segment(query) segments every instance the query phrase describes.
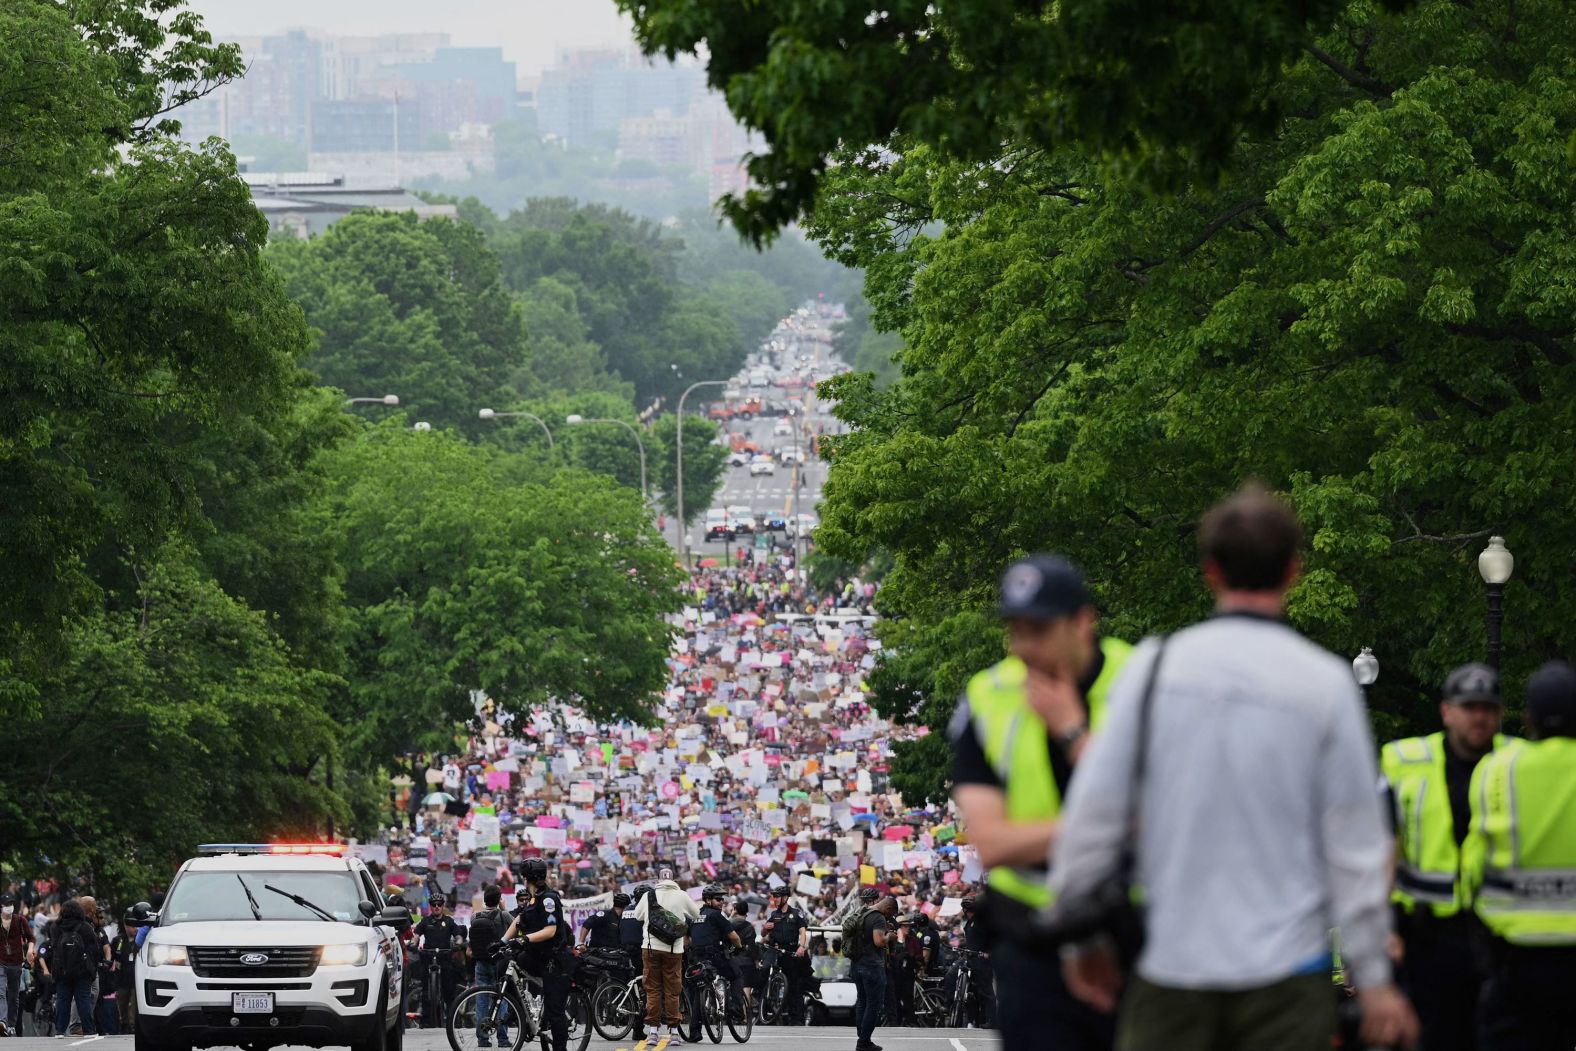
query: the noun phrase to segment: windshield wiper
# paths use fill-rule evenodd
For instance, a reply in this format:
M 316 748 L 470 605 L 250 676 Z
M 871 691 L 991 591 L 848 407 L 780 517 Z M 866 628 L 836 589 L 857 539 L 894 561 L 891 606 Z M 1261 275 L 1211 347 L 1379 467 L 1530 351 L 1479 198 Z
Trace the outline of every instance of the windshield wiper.
M 264 884 L 264 889 L 278 894 L 315 913 L 324 920 L 330 922 L 338 922 L 334 916 L 319 906 L 298 895 L 269 884 Z
M 236 877 L 242 886 L 255 920 L 261 921 L 261 910 L 254 896 L 246 882 L 240 873 L 236 873 Z

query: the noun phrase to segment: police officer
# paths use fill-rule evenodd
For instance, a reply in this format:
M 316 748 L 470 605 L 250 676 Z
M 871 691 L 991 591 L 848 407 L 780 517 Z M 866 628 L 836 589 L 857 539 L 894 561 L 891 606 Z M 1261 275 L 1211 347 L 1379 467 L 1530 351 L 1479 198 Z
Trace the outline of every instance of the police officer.
M 1479 762 L 1470 787 L 1471 825 L 1462 849 L 1462 891 L 1491 935 L 1491 962 L 1478 1013 L 1480 1046 L 1487 1051 L 1564 1051 L 1576 1045 L 1576 872 L 1576 669 L 1562 660 L 1545 664 L 1530 677 L 1526 690 L 1526 720 L 1532 740 L 1501 747 Z
M 460 947 L 464 932 L 447 912 L 447 904 L 441 896 L 432 900 L 430 914 L 417 924 L 414 932 L 421 948 L 430 952 L 438 952 L 437 956 L 428 955 L 420 957 L 423 967 L 434 966 L 439 968 L 442 1005 L 424 1005 L 424 1014 L 429 1007 L 436 1006 L 435 1018 L 440 1022 L 447 1017 L 447 1007 L 453 1000 L 458 983 L 458 972 L 453 959 L 453 950 Z M 423 969 L 423 977 L 418 980 L 417 987 L 425 989 Z
M 621 935 L 621 924 L 624 913 L 630 904 L 630 896 L 621 892 L 614 895 L 612 909 L 596 911 L 583 922 L 578 940 L 580 946 L 587 946 L 594 949 L 601 948 L 617 948 L 622 944 Z
M 521 956 L 521 964 L 527 972 L 541 979 L 543 987 L 543 1007 L 542 1024 L 552 1035 L 554 1051 L 566 1051 L 569 1021 L 566 1010 L 572 964 L 571 937 L 559 894 L 547 885 L 548 864 L 541 858 L 528 858 L 522 863 L 523 903 L 506 935 L 506 939 L 523 934 L 525 944 Z
M 1469 787 L 1478 762 L 1508 740 L 1499 734 L 1502 706 L 1497 672 L 1487 665 L 1474 663 L 1457 668 L 1446 680 L 1439 712 L 1445 729 L 1430 735 L 1392 741 L 1381 749 L 1381 765 L 1393 814 L 1397 862 L 1393 900 L 1402 950 L 1398 980 L 1418 1014 L 1421 1027 L 1420 1051 L 1469 1051 L 1476 1047 L 1476 1013 L 1482 980 L 1473 954 L 1475 917 L 1458 896 L 1459 848 L 1467 834 L 1470 816 Z
M 1114 1043 L 1114 1019 L 1073 998 L 1064 984 L 1056 948 L 1019 941 L 1033 914 L 1050 904 L 1046 867 L 1063 798 L 1090 734 L 1099 730 L 1111 686 L 1132 652 L 1129 643 L 1097 636 L 1098 615 L 1082 575 L 1063 558 L 1041 554 L 1013 562 L 1002 576 L 1000 612 L 1007 625 L 1009 657 L 972 677 L 948 731 L 954 748 L 953 795 L 982 861 L 989 869 L 985 910 L 993 928 L 992 961 L 997 977 L 997 1017 L 1005 1050 L 1054 1047 L 1061 1051 L 1102 1051 Z
M 804 1000 L 810 968 L 808 953 L 808 920 L 798 908 L 790 904 L 786 886 L 770 890 L 768 913 L 761 929 L 770 946 L 777 951 L 778 962 L 787 982 L 783 1023 L 796 1025 L 802 1024 L 804 1015 Z
M 982 917 L 977 898 L 971 895 L 964 898 L 961 904 L 964 919 L 962 929 L 963 966 L 971 971 L 975 998 L 970 1019 L 972 1024 L 979 1027 L 987 1027 L 993 1024 L 995 1007 L 995 994 L 993 978 L 989 962 L 990 941 L 988 929 Z
M 730 1017 L 737 1011 L 742 1003 L 742 985 L 739 974 L 728 956 L 728 950 L 741 947 L 741 939 L 722 909 L 726 898 L 726 890 L 721 885 L 711 884 L 703 889 L 699 922 L 693 925 L 689 932 L 689 947 L 695 959 L 710 963 L 729 985 L 727 1007 Z M 700 1017 L 693 1015 L 689 1040 L 699 1041 Z

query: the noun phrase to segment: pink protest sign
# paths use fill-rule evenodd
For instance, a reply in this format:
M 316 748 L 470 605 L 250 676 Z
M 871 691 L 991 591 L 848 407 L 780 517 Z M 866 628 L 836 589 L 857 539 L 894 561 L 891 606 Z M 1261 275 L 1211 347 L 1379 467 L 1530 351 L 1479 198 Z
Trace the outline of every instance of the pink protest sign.
M 882 839 L 890 841 L 901 841 L 913 835 L 914 831 L 913 826 L 903 825 L 892 825 L 883 830 Z
M 681 789 L 678 783 L 673 781 L 668 781 L 663 783 L 660 790 L 664 799 L 673 800 L 681 793 Z
M 539 828 L 550 828 L 555 829 L 561 827 L 562 822 L 559 817 L 552 815 L 543 815 L 535 818 L 535 826 Z

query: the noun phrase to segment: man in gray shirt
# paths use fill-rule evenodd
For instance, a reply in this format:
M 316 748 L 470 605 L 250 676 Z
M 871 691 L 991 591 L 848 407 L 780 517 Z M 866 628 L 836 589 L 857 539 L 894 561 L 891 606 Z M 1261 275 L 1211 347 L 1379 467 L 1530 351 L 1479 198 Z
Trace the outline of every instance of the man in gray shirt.
M 1348 663 L 1305 639 L 1283 622 L 1285 594 L 1300 571 L 1301 532 L 1291 509 L 1270 494 L 1250 487 L 1211 510 L 1199 530 L 1204 574 L 1216 598 L 1216 615 L 1161 642 L 1142 644 L 1114 687 L 1105 729 L 1090 745 L 1069 793 L 1050 874 L 1058 910 L 1075 910 L 1116 874 L 1129 837 L 1142 696 L 1158 655 L 1139 796 L 1134 878 L 1145 890 L 1147 940 L 1121 1004 L 1119 1051 L 1328 1051 L 1335 1029 L 1330 930 L 1339 928 L 1344 962 L 1362 1003 L 1364 1039 L 1380 1046 L 1412 1043 L 1417 1021 L 1392 981 L 1385 947 L 1389 926 L 1390 844 L 1376 791 L 1378 772 L 1364 709 Z M 1114 1009 L 1120 981 L 1110 950 L 1097 945 L 1064 952 L 1067 986 L 1096 1007 Z

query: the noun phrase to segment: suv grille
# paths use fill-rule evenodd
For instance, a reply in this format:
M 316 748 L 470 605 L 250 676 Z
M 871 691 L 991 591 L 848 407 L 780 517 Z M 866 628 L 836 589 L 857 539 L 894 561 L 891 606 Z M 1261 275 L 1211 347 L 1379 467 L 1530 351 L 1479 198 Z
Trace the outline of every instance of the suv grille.
M 317 946 L 267 947 L 192 947 L 188 950 L 193 970 L 198 978 L 265 978 L 269 979 L 310 977 L 315 971 L 321 949 Z M 266 956 L 266 961 L 261 963 L 243 962 L 242 957 L 254 955 Z

